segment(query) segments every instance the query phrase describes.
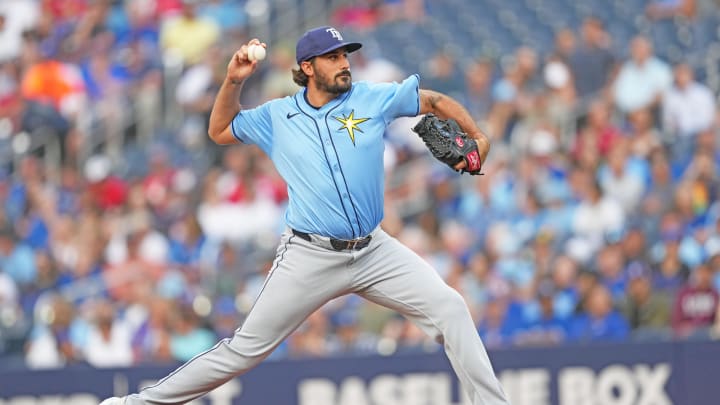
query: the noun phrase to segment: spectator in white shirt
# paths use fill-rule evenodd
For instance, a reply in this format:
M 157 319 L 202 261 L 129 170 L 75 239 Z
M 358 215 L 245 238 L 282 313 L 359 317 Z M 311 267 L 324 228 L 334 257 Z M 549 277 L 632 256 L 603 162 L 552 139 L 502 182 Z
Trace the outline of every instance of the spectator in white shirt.
M 41 15 L 41 6 L 39 1 L 27 0 L 2 0 L 0 3 L 0 45 L 0 63 L 7 62 L 19 57 L 23 44 L 23 32 L 32 29 L 38 25 Z
M 630 51 L 631 58 L 623 64 L 614 85 L 614 100 L 618 109 L 624 113 L 629 113 L 642 108 L 655 107 L 659 104 L 663 94 L 672 84 L 672 71 L 669 65 L 653 55 L 653 47 L 647 38 L 639 36 L 632 39 Z
M 627 215 L 632 212 L 638 207 L 645 190 L 644 180 L 639 170 L 632 168 L 632 164 L 628 149 L 629 143 L 623 140 L 617 143 L 609 153 L 606 166 L 601 169 L 599 175 L 599 179 L 604 195 L 614 199 L 621 205 Z
M 597 251 L 603 244 L 607 238 L 619 233 L 623 228 L 625 221 L 625 214 L 621 204 L 613 198 L 603 195 L 599 182 L 593 181 L 586 188 L 583 193 L 582 199 L 575 211 L 572 221 L 573 232 L 575 235 L 574 239 L 581 241 L 592 251 Z
M 115 317 L 115 309 L 109 301 L 102 301 L 95 305 L 94 323 L 88 335 L 86 344 L 83 349 L 83 353 L 88 363 L 95 367 L 120 367 L 132 365 L 133 360 L 133 353 L 131 343 L 131 335 L 129 329 L 125 323 Z
M 693 69 L 687 63 L 681 63 L 675 66 L 674 72 L 675 82 L 665 95 L 662 104 L 662 118 L 663 130 L 668 134 L 680 137 L 693 136 L 711 127 L 714 120 L 716 105 L 716 100 L 711 90 L 706 86 L 694 80 Z

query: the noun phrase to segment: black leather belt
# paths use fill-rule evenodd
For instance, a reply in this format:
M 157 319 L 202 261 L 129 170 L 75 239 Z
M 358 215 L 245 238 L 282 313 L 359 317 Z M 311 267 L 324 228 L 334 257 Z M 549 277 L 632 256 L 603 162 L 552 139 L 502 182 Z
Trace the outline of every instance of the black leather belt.
M 360 238 L 351 240 L 342 240 L 330 238 L 329 240 L 331 245 L 333 249 L 337 251 L 346 250 L 360 250 L 368 246 L 373 236 L 369 235 L 364 238 Z M 313 241 L 310 234 L 293 229 L 292 228 L 292 233 L 297 236 L 309 242 Z

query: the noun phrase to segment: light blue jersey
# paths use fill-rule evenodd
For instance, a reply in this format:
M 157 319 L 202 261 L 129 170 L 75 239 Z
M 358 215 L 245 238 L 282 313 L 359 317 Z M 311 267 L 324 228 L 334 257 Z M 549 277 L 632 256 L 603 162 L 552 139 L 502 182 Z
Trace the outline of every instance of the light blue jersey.
M 378 226 L 383 217 L 384 194 L 383 135 L 388 124 L 397 117 L 419 115 L 419 78 L 414 74 L 400 83 L 381 83 L 355 82 L 350 90 L 318 109 L 307 103 L 304 89 L 292 96 L 270 101 L 256 108 L 242 111 L 232 120 L 232 132 L 237 139 L 246 144 L 257 144 L 271 159 L 288 186 L 289 203 L 286 215 L 286 224 L 295 230 L 346 240 L 366 236 Z

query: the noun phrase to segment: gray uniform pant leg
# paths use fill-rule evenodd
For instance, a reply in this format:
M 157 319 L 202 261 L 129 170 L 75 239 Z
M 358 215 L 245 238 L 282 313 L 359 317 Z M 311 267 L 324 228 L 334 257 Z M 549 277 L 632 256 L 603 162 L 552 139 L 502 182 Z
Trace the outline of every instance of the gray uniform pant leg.
M 336 270 L 347 260 L 347 256 L 310 244 L 287 232 L 282 238 L 273 266 L 253 307 L 242 325 L 231 338 L 223 339 L 215 346 L 190 360 L 153 386 L 148 387 L 127 398 L 126 405 L 167 404 L 183 404 L 201 396 L 231 379 L 248 371 L 264 359 L 294 330 L 313 312 L 332 298 L 349 292 L 350 274 Z
M 446 354 L 462 385 L 474 405 L 505 405 L 510 404 L 496 376 L 466 304 L 461 295 L 446 284 L 433 268 L 419 256 L 383 231 L 376 234 L 368 252 L 360 251 L 356 263 L 356 293 L 371 301 L 395 310 L 409 318 L 426 333 L 443 344 Z

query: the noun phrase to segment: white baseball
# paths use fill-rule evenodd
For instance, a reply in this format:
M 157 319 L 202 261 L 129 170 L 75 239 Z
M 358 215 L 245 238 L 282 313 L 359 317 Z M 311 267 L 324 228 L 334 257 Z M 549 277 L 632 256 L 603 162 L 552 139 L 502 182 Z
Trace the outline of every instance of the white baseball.
M 265 59 L 266 55 L 266 50 L 263 46 L 255 44 L 253 44 L 248 47 L 248 60 L 253 61 L 255 60 L 259 61 Z

